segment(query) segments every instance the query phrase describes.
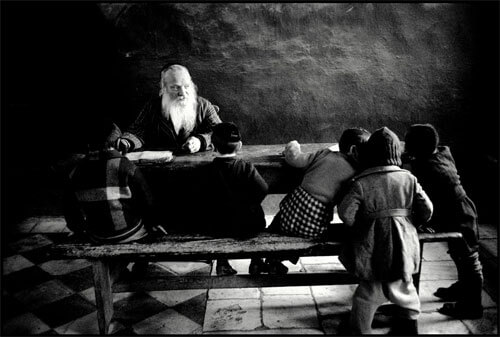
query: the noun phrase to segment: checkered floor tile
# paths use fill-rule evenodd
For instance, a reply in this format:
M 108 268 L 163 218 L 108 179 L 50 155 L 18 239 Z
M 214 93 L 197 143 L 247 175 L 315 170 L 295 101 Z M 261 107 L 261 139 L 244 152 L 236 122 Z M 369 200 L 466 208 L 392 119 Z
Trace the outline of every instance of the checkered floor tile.
M 350 310 L 351 297 L 356 285 L 331 286 L 225 289 L 208 290 L 204 289 L 117 293 L 113 299 L 115 312 L 111 326 L 111 333 L 119 335 L 206 334 L 336 334 L 339 323 Z M 61 219 L 45 217 L 38 219 L 32 218 L 22 223 L 18 234 L 2 247 L 2 335 L 73 334 L 93 335 L 98 333 L 96 309 L 91 266 L 87 260 L 53 260 L 48 253 L 49 245 L 66 239 L 69 233 L 61 225 Z M 422 315 L 419 321 L 421 333 L 482 334 L 497 334 L 497 303 L 484 291 L 483 303 L 486 308 L 483 320 L 454 320 L 435 312 L 443 303 L 431 294 L 437 287 L 448 286 L 456 280 L 456 272 L 443 244 L 426 244 L 421 286 Z M 214 273 L 214 266 L 201 262 L 156 262 L 148 267 L 153 270 L 171 275 L 204 274 Z M 292 272 L 314 272 L 343 268 L 336 257 L 300 258 L 296 265 L 284 262 Z M 374 323 L 375 333 L 382 334 L 388 331 L 388 317 L 378 313 Z M 248 273 L 249 260 L 230 260 L 231 265 L 241 274 Z

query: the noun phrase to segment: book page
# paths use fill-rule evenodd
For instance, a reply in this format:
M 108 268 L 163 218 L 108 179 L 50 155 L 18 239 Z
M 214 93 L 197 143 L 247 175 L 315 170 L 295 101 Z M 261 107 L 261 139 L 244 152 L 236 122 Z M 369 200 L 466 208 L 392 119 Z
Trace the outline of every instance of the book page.
M 173 155 L 172 151 L 140 151 L 138 152 L 131 152 L 126 154 L 125 156 L 131 161 L 141 161 L 141 162 L 145 161 L 164 162 L 168 162 L 173 160 Z

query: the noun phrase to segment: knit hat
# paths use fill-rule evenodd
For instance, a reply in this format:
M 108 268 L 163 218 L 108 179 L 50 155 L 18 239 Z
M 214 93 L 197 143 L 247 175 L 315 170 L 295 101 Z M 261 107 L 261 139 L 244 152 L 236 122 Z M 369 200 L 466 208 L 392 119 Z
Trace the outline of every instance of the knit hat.
M 413 124 L 408 130 L 405 136 L 405 151 L 409 154 L 416 157 L 425 157 L 431 155 L 435 150 L 439 143 L 439 136 L 437 130 L 430 124 Z
M 368 167 L 380 166 L 395 165 L 400 166 L 402 165 L 401 158 L 401 144 L 397 135 L 387 127 L 383 127 L 373 132 L 366 145 L 366 163 Z

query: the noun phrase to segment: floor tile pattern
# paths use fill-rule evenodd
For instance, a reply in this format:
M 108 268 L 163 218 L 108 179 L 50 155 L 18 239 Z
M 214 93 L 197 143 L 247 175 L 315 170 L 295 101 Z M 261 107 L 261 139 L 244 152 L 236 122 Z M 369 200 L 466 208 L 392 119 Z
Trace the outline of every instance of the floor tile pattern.
M 354 285 L 291 287 L 207 290 L 203 289 L 158 291 L 115 294 L 113 299 L 115 312 L 110 331 L 117 335 L 210 334 L 337 334 L 339 324 L 349 313 Z M 85 260 L 53 260 L 46 252 L 52 243 L 62 241 L 69 233 L 60 217 L 40 217 L 27 219 L 18 226 L 18 233 L 8 245 L 2 249 L 2 335 L 98 334 L 91 264 Z M 422 313 L 419 320 L 419 329 L 422 334 L 498 334 L 497 299 L 483 290 L 484 318 L 476 320 L 460 320 L 452 319 L 437 312 L 442 303 L 432 294 L 437 287 L 447 286 L 456 281 L 456 270 L 447 253 L 446 245 L 442 243 L 428 243 L 425 248 L 420 291 L 422 306 Z M 200 274 L 214 273 L 215 265 L 199 262 L 158 262 L 149 266 L 171 275 Z M 304 272 L 326 271 L 343 268 L 336 257 L 301 258 L 297 264 L 285 263 L 291 271 Z M 374 334 L 385 334 L 389 331 L 390 318 L 381 311 L 374 320 Z M 248 272 L 249 260 L 232 260 L 231 264 L 241 275 Z M 489 240 L 496 239 L 496 232 L 489 227 L 483 236 Z

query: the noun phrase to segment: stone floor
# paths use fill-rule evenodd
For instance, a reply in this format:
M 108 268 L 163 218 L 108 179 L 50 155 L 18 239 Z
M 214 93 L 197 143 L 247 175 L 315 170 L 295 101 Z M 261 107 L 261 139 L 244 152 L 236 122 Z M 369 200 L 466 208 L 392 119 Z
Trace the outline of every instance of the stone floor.
M 208 290 L 203 289 L 114 294 L 115 313 L 111 328 L 112 333 L 120 335 L 195 334 L 336 334 L 339 322 L 350 310 L 351 298 L 355 285 L 229 289 Z M 30 217 L 17 226 L 16 234 L 2 250 L 2 335 L 69 334 L 94 334 L 98 333 L 94 292 L 89 261 L 83 260 L 51 260 L 46 254 L 49 245 L 63 239 L 69 232 L 62 217 Z M 464 320 L 452 319 L 437 312 L 442 303 L 432 294 L 437 287 L 445 287 L 456 281 L 457 275 L 444 243 L 427 243 L 425 249 L 420 291 L 422 306 L 422 313 L 419 320 L 420 334 L 479 334 L 498 335 L 498 311 L 497 227 L 481 225 L 481 255 L 487 272 L 483 296 L 485 310 L 483 318 L 474 320 Z M 306 272 L 324 271 L 342 267 L 335 257 L 300 258 L 298 265 L 287 264 L 291 270 Z M 185 263 L 158 263 L 154 266 L 172 274 L 207 273 L 213 272 L 209 264 L 195 262 Z M 379 313 L 374 322 L 374 334 L 387 334 L 389 317 Z M 231 260 L 232 265 L 240 274 L 247 273 L 249 260 Z

